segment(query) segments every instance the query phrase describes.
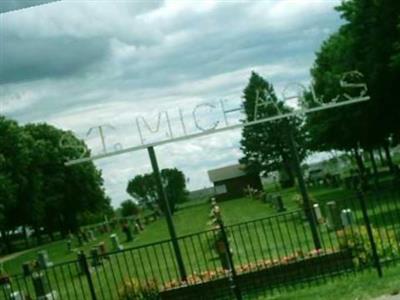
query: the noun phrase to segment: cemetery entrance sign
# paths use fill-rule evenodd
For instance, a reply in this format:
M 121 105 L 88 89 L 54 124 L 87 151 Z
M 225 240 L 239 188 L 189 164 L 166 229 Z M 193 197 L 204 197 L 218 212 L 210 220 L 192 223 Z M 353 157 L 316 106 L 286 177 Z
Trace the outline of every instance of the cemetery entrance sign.
M 92 127 L 87 131 L 86 137 L 93 137 L 97 132 L 97 138 L 100 145 L 101 151 L 89 157 L 86 150 L 69 138 L 66 134 L 60 141 L 61 147 L 76 148 L 81 156 L 68 160 L 65 165 L 72 165 L 122 154 L 160 145 L 172 143 L 241 128 L 291 117 L 362 102 L 370 99 L 367 93 L 367 86 L 362 81 L 363 75 L 355 70 L 344 74 L 339 83 L 343 93 L 330 100 L 326 100 L 317 97 L 312 86 L 310 88 L 312 99 L 307 102 L 304 98 L 304 94 L 307 90 L 301 83 L 289 83 L 282 92 L 282 102 L 289 104 L 293 111 L 283 113 L 279 110 L 278 103 L 272 100 L 267 91 L 258 91 L 254 106 L 254 119 L 247 122 L 240 121 L 240 117 L 232 118 L 235 113 L 243 113 L 243 107 L 238 107 L 231 109 L 226 109 L 226 100 L 220 100 L 218 104 L 207 102 L 196 105 L 192 110 L 190 118 L 184 119 L 183 110 L 178 108 L 175 121 L 171 118 L 168 111 L 159 112 L 153 128 L 143 116 L 136 117 L 135 125 L 141 144 L 124 148 L 120 142 L 108 146 L 105 132 L 116 128 L 110 124 L 105 124 Z M 273 106 L 278 113 L 268 117 L 259 117 L 259 108 Z M 164 134 L 160 140 L 147 142 L 146 132 L 155 135 L 160 132 Z M 161 128 L 162 121 L 167 125 Z M 193 129 L 189 130 L 191 124 Z
M 136 117 L 136 125 L 141 144 L 124 149 L 120 143 L 114 144 L 113 150 L 109 153 L 104 132 L 105 127 L 114 128 L 110 125 L 103 125 L 90 128 L 87 135 L 89 135 L 94 131 L 98 131 L 102 152 L 91 156 L 87 156 L 86 150 L 82 150 L 80 157 L 71 159 L 65 163 L 69 166 L 135 151 L 147 148 L 157 185 L 158 198 L 165 208 L 166 219 L 181 278 L 184 282 L 187 276 L 170 211 L 168 202 L 166 198 L 154 149 L 155 146 L 182 141 L 199 137 L 282 119 L 288 119 L 292 117 L 362 102 L 369 100 L 367 87 L 363 80 L 363 75 L 356 70 L 343 74 L 339 82 L 342 92 L 333 99 L 327 100 L 317 97 L 312 87 L 310 88 L 311 94 L 311 100 L 306 101 L 304 95 L 308 91 L 302 84 L 294 83 L 287 85 L 283 92 L 281 101 L 291 107 L 291 112 L 281 112 L 278 104 L 266 90 L 257 91 L 253 113 L 254 118 L 246 122 L 240 122 L 236 124 L 230 124 L 230 114 L 239 111 L 243 108 L 225 109 L 224 101 L 220 101 L 220 111 L 223 121 L 213 119 L 211 123 L 209 118 L 199 119 L 201 112 L 217 110 L 217 106 L 211 103 L 203 103 L 196 106 L 192 112 L 192 122 L 194 123 L 196 132 L 189 132 L 181 109 L 178 109 L 179 118 L 177 123 L 184 135 L 176 136 L 176 129 L 171 121 L 168 112 L 159 112 L 155 130 L 150 126 L 144 117 Z M 302 173 L 298 153 L 290 128 L 286 131 L 289 138 L 289 145 L 294 161 L 295 172 L 305 206 L 305 211 L 310 227 L 314 243 L 316 249 L 322 249 L 316 225 L 315 217 L 310 202 Z M 152 134 L 161 131 L 161 118 L 166 120 L 167 127 L 166 131 L 169 138 L 147 143 L 144 134 L 145 129 Z M 271 107 L 275 107 L 276 115 L 259 118 L 259 108 L 264 107 Z M 67 135 L 65 139 L 60 139 L 60 146 L 81 149 L 81 145 L 75 145 Z M 289 103 L 295 98 L 296 103 Z M 242 299 L 240 295 L 236 295 L 238 299 Z M 297 90 L 294 95 L 292 89 Z

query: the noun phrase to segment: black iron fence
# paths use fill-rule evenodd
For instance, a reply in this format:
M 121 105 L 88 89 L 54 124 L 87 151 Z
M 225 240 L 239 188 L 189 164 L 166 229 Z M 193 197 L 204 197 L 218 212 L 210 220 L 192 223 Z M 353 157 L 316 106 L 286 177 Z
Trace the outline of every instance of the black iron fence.
M 389 189 L 378 193 L 373 190 L 364 194 L 360 193 L 350 197 L 339 196 L 334 202 L 322 195 L 313 208 L 318 226 L 318 234 L 322 245 L 321 249 L 315 249 L 308 222 L 302 209 L 285 212 L 273 216 L 233 225 L 225 226 L 221 223 L 219 228 L 179 237 L 178 241 L 187 276 L 182 278 L 177 265 L 172 243 L 168 240 L 108 253 L 93 251 L 88 257 L 83 253 L 75 260 L 45 268 L 37 268 L 15 276 L 0 278 L 0 299 L 169 299 L 219 299 L 250 298 L 294 284 L 307 284 L 313 280 L 325 280 L 333 275 L 356 271 L 361 269 L 380 266 L 398 260 L 400 256 L 400 195 L 396 189 Z

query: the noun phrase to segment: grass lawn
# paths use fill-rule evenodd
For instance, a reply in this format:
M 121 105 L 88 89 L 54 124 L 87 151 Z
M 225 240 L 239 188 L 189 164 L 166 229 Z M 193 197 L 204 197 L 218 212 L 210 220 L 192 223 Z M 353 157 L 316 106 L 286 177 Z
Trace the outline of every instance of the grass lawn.
M 274 208 L 257 200 L 243 198 L 220 203 L 224 221 L 226 225 L 236 224 L 266 217 L 276 214 Z M 173 217 L 178 236 L 185 235 L 210 229 L 209 220 L 210 207 L 208 202 L 204 201 L 200 201 L 193 204 L 189 203 L 178 210 Z M 67 253 L 66 241 L 58 241 L 53 243 L 45 245 L 36 250 L 28 252 L 16 258 L 5 263 L 5 267 L 6 271 L 12 274 L 17 273 L 21 271 L 21 266 L 23 262 L 35 259 L 39 250 L 43 249 L 47 250 L 52 261 L 56 263 L 76 259 L 76 253 Z M 147 244 L 162 240 L 170 239 L 165 219 L 160 219 L 148 225 L 142 233 L 136 237 L 134 241 L 130 243 L 124 243 L 125 238 L 120 229 L 116 231 L 125 248 Z M 339 200 L 354 195 L 354 192 L 341 189 L 314 188 L 309 190 L 312 198 L 318 201 L 322 207 L 324 203 L 333 200 Z M 293 196 L 298 193 L 294 187 L 280 192 L 288 212 L 299 208 L 297 204 L 293 200 Z M 91 247 L 102 241 L 106 243 L 107 249 L 111 249 L 111 244 L 107 234 L 99 237 L 97 241 L 89 243 L 83 247 L 77 247 L 75 242 L 76 250 L 82 250 L 89 251 Z M 386 211 L 395 211 L 398 206 L 384 207 L 371 207 L 375 210 L 384 215 Z M 385 220 L 394 222 L 395 214 L 388 213 Z M 353 203 L 354 211 L 359 211 L 358 204 Z M 355 215 L 361 222 L 361 214 L 359 213 Z M 379 223 L 373 215 L 372 217 L 373 223 Z
M 316 300 L 320 299 L 327 300 L 361 300 L 374 299 L 382 295 L 398 294 L 400 291 L 400 266 L 394 266 L 384 269 L 384 278 L 378 278 L 375 270 L 370 270 L 356 274 L 352 274 L 331 279 L 327 282 L 319 284 L 313 284 L 304 288 L 301 288 L 269 296 L 261 296 L 254 299 L 277 300 L 290 300 L 294 299 L 299 300 L 306 300 L 311 299 Z
M 229 227 L 230 240 L 236 266 L 263 260 L 280 259 L 285 256 L 289 256 L 295 252 L 302 251 L 306 253 L 314 248 L 308 224 L 303 217 L 303 212 L 293 200 L 296 193 L 295 189 L 280 191 L 288 212 L 277 216 L 273 207 L 258 200 L 243 198 L 220 203 L 224 221 Z M 137 236 L 133 242 L 123 244 L 125 248 L 140 247 L 113 255 L 92 273 L 96 291 L 102 299 L 117 299 L 117 292 L 123 281 L 129 278 L 139 278 L 143 280 L 157 278 L 160 283 L 178 278 L 172 247 L 168 241 L 156 244 L 150 248 L 140 246 L 163 240 L 168 240 L 169 236 L 165 219 L 160 219 L 148 225 L 142 233 Z M 188 235 L 210 229 L 209 220 L 210 204 L 204 200 L 198 202 L 185 204 L 173 216 L 178 236 L 186 236 L 178 239 L 188 274 L 221 268 L 220 263 L 212 246 L 213 232 L 204 232 L 198 235 Z M 89 291 L 84 277 L 78 276 L 79 270 L 76 264 L 63 264 L 47 272 L 48 279 L 55 285 L 54 289 L 59 291 L 61 298 L 72 299 L 85 299 L 88 295 L 80 294 L 82 290 Z M 390 226 L 394 231 L 400 218 L 395 219 L 400 211 L 394 198 L 386 198 L 379 202 L 370 202 L 367 197 L 369 207 L 378 213 L 372 214 L 371 219 L 376 226 Z M 340 201 L 355 193 L 341 189 L 314 188 L 309 190 L 311 195 L 322 207 L 327 201 L 336 200 L 340 208 L 351 207 L 355 214 L 355 222 L 363 222 L 358 203 L 350 203 Z M 40 247 L 47 250 L 52 261 L 59 263 L 76 259 L 76 253 L 68 253 L 65 241 L 60 241 Z M 23 262 L 35 259 L 38 250 L 26 253 L 5 263 L 5 270 L 12 274 L 21 273 L 21 266 Z M 324 248 L 334 248 L 338 245 L 335 233 L 327 230 L 326 226 L 321 225 L 318 230 Z M 108 235 L 102 235 L 94 242 L 79 248 L 88 252 L 90 248 L 101 241 L 105 241 L 108 249 L 112 249 Z M 19 280 L 26 290 L 32 290 L 31 283 L 24 279 Z M 117 232 L 122 243 L 125 237 L 118 227 Z M 383 207 L 381 203 L 390 203 Z

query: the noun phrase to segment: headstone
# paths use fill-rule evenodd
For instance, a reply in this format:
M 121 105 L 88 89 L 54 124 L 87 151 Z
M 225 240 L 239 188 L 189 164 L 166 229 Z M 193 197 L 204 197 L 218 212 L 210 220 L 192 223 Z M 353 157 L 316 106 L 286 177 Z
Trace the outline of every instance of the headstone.
M 342 225 L 345 227 L 352 225 L 354 223 L 354 219 L 352 210 L 350 209 L 344 209 L 341 211 L 340 218 L 341 216 Z
M 24 277 L 30 276 L 32 272 L 31 263 L 32 262 L 24 262 L 22 265 L 23 273 Z
M 322 224 L 323 222 L 323 218 L 320 207 L 318 203 L 314 203 L 316 204 L 313 204 L 313 207 L 314 213 L 316 220 L 319 224 Z
M 280 195 L 278 195 L 274 197 L 274 201 L 275 207 L 277 212 L 282 212 L 286 211 L 286 207 L 285 209 L 282 198 Z
M 140 228 L 138 224 L 138 223 L 135 222 L 134 225 L 134 230 L 135 234 L 139 234 L 140 230 Z
M 26 300 L 25 296 L 19 291 L 15 291 L 11 293 L 9 299 L 12 300 Z
M 42 272 L 36 272 L 32 274 L 32 281 L 36 297 L 37 300 L 53 300 L 57 299 L 57 294 L 56 292 L 51 290 L 47 279 L 44 273 Z
M 93 267 L 98 266 L 102 264 L 101 257 L 99 255 L 99 251 L 98 247 L 92 247 L 91 251 L 90 252 L 91 257 L 92 261 L 92 265 Z
M 104 242 L 102 242 L 98 244 L 98 247 L 99 253 L 102 257 L 106 257 L 107 252 L 106 245 Z
M 69 238 L 66 242 L 67 248 L 67 252 L 71 252 L 72 250 L 72 240 L 70 239 Z
M 96 239 L 95 235 L 93 231 L 94 230 L 89 230 L 88 232 L 88 236 L 91 241 L 95 241 Z
M 49 258 L 48 254 L 46 250 L 42 250 L 38 252 L 38 262 L 39 266 L 41 269 L 45 269 L 49 267 L 53 266 L 53 262 L 50 261 Z
M 88 235 L 86 231 L 83 231 L 82 234 L 83 241 L 86 243 L 90 242 L 89 239 Z
M 272 206 L 274 205 L 274 195 L 270 194 L 269 194 L 267 198 L 268 203 Z
M 6 274 L 4 274 L 0 276 L 0 286 L 6 287 L 10 287 L 10 277 Z M 1 264 L 0 266 L 1 267 Z M 1 272 L 1 269 L 0 270 Z
M 263 203 L 267 203 L 267 194 L 266 193 L 262 193 L 260 196 L 260 198 Z
M 143 231 L 144 229 L 144 225 L 143 227 L 142 223 L 140 219 L 137 219 L 136 223 L 138 224 L 140 230 Z
M 333 188 L 337 188 L 339 187 L 340 179 L 340 175 L 338 174 L 334 174 L 331 179 L 331 185 Z
M 80 231 L 77 235 L 78 243 L 79 246 L 83 246 L 83 239 L 81 234 Z
M 81 257 L 81 253 L 78 252 L 77 255 L 77 260 L 78 266 L 77 264 L 79 275 L 84 275 L 85 273 L 85 267 L 84 262 Z
M 327 221 L 327 225 L 330 230 L 336 230 L 340 228 L 341 226 L 340 218 L 337 206 L 335 201 L 331 201 L 326 203 L 326 209 Z
M 111 234 L 110 237 L 113 248 L 114 251 L 118 251 L 123 250 L 123 246 L 119 244 L 119 240 L 117 235 L 115 234 Z
M 127 224 L 129 223 L 125 223 L 123 226 L 123 232 L 125 233 L 126 237 L 126 242 L 129 242 L 133 240 L 132 230 L 131 229 L 129 225 Z

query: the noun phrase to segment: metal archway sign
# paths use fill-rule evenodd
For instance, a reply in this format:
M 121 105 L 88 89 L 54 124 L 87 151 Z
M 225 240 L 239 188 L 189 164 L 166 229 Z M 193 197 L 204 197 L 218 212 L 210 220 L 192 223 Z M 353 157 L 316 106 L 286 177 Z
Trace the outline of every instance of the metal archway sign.
M 87 152 L 81 145 L 77 145 L 69 138 L 61 139 L 60 144 L 63 147 L 77 148 L 80 152 L 80 156 L 69 160 L 64 164 L 68 166 L 101 159 L 141 150 L 156 146 L 178 142 L 236 129 L 255 125 L 295 116 L 302 115 L 367 101 L 371 98 L 367 95 L 367 85 L 360 81 L 363 79 L 363 75 L 357 71 L 352 71 L 344 74 L 338 83 L 343 89 L 343 93 L 328 101 L 317 97 L 312 86 L 310 89 L 313 100 L 308 102 L 304 101 L 303 93 L 307 91 L 306 87 L 300 83 L 289 83 L 284 89 L 282 93 L 282 102 L 287 102 L 298 98 L 297 104 L 291 112 L 280 113 L 278 108 L 278 114 L 269 117 L 259 118 L 257 113 L 259 108 L 265 106 L 273 106 L 277 107 L 277 103 L 272 101 L 265 90 L 257 92 L 254 108 L 254 119 L 250 121 L 231 124 L 228 117 L 232 112 L 242 111 L 241 107 L 233 109 L 226 109 L 224 100 L 220 100 L 218 107 L 213 103 L 208 102 L 199 104 L 194 107 L 191 114 L 193 120 L 184 120 L 182 110 L 178 109 L 179 118 L 175 124 L 172 123 L 168 111 L 159 112 L 155 127 L 152 127 L 143 116 L 136 117 L 135 124 L 140 140 L 140 144 L 131 146 L 124 148 L 121 143 L 112 144 L 112 150 L 108 151 L 109 145 L 107 145 L 104 130 L 107 128 L 113 130 L 115 127 L 109 124 L 104 124 L 92 127 L 87 132 L 86 137 L 97 131 L 102 150 L 102 152 L 87 157 Z M 204 113 L 208 111 L 219 112 L 222 118 L 210 124 L 203 124 L 199 117 L 199 113 Z M 159 133 L 161 129 L 165 131 L 167 138 L 155 142 L 147 143 L 144 135 L 145 131 L 151 134 Z M 196 131 L 192 132 L 188 132 L 187 125 L 188 121 L 194 123 Z M 288 92 L 291 87 L 297 87 L 297 94 L 293 95 Z M 358 95 L 354 97 L 348 94 L 351 89 L 353 93 L 358 92 Z M 161 128 L 161 119 L 165 120 L 166 128 Z M 183 134 L 177 136 L 176 131 L 178 127 Z

